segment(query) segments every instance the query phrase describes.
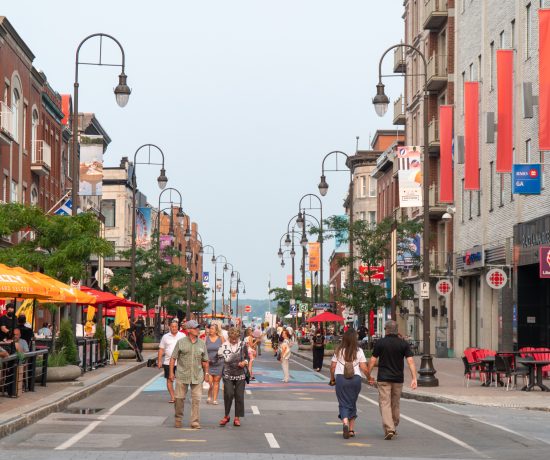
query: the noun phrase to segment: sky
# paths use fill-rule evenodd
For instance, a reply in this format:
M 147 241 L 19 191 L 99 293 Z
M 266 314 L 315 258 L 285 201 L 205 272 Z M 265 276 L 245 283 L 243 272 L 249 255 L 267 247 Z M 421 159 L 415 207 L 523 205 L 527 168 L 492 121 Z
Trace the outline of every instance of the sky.
M 79 111 L 93 112 L 112 139 L 105 156 L 105 167 L 118 165 L 122 156 L 133 158 L 136 148 L 147 143 L 157 144 L 165 153 L 168 184 L 182 193 L 184 210 L 198 225 L 204 244 L 210 244 L 238 270 L 246 287 L 246 298 L 266 298 L 269 278 L 272 286 L 284 287 L 291 261 L 282 269 L 276 252 L 289 219 L 297 213 L 299 198 L 308 193 L 317 193 L 323 155 L 337 149 L 353 155 L 358 135 L 360 149 L 369 149 L 369 140 L 377 129 L 392 129 L 392 105 L 383 119 L 376 116 L 371 100 L 376 90 L 379 60 L 385 49 L 403 40 L 403 0 L 158 0 L 96 0 L 78 8 L 63 0 L 20 0 L 1 3 L 0 14 L 6 16 L 35 55 L 34 65 L 45 73 L 52 87 L 60 93 L 73 93 L 76 46 L 88 35 L 101 32 L 112 35 L 120 41 L 126 54 L 126 72 L 132 93 L 126 108 L 117 107 L 112 89 L 117 85 L 119 68 L 79 66 Z M 348 172 L 328 173 L 329 193 L 322 199 L 324 217 L 342 213 L 349 176 Z M 152 204 L 158 203 L 157 166 L 137 165 L 138 186 Z M 385 78 L 386 92 L 392 101 L 404 91 L 402 78 Z M 81 61 L 98 59 L 99 40 L 88 40 L 81 50 Z M 120 63 L 120 53 L 115 44 L 104 41 L 103 62 Z M 335 243 L 325 242 L 325 279 L 328 283 L 328 260 Z M 394 57 L 390 51 L 384 61 L 383 73 L 391 73 Z M 204 271 L 214 272 L 209 257 L 205 257 Z

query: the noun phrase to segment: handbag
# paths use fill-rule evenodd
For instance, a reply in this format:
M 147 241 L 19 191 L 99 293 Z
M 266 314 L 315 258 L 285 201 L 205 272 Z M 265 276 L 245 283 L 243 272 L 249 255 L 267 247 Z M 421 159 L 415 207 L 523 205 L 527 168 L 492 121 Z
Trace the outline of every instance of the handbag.
M 246 383 L 249 384 L 250 382 L 250 372 L 247 365 L 243 369 Z M 242 341 L 241 343 L 241 348 L 240 352 L 241 362 L 243 361 L 243 349 L 244 347 Z

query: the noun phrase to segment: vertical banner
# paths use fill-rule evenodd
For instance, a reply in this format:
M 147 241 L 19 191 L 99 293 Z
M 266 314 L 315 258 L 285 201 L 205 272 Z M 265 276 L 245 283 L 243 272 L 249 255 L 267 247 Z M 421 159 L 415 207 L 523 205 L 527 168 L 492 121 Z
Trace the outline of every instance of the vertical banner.
M 399 199 L 400 207 L 420 207 L 423 205 L 422 198 L 422 184 L 423 180 L 420 148 L 415 146 L 405 146 L 397 148 L 397 157 L 399 168 L 398 174 L 399 188 Z
M 152 209 L 148 207 L 140 207 L 136 209 L 136 246 L 140 248 L 147 249 L 151 249 L 152 223 Z
M 216 279 L 216 290 L 217 292 L 221 292 L 222 290 L 222 279 Z
M 539 151 L 550 150 L 550 9 L 539 9 L 539 102 L 538 106 L 539 110 Z
M 236 301 L 237 299 L 237 292 L 235 288 L 232 288 L 231 291 L 231 301 Z
M 306 297 L 312 297 L 312 285 L 311 278 L 309 277 L 307 277 L 305 281 L 306 287 Z
M 497 50 L 497 101 L 498 105 L 497 110 L 497 124 L 498 128 L 497 143 L 496 173 L 511 173 L 513 160 L 513 92 L 513 50 Z
M 449 105 L 443 105 L 439 108 L 440 140 L 440 166 L 439 189 L 439 201 L 442 203 L 453 203 L 454 200 L 453 191 L 453 107 Z
M 174 237 L 169 235 L 160 235 L 160 251 L 162 255 L 162 259 L 167 263 L 172 263 L 172 257 L 171 255 L 163 254 L 163 252 L 167 249 L 172 246 Z
M 202 283 L 204 288 L 209 289 L 210 285 L 209 280 L 209 272 L 203 272 Z
M 464 112 L 465 134 L 464 138 L 465 148 L 465 165 L 464 190 L 480 190 L 479 163 L 479 82 L 464 82 Z
M 287 290 L 291 291 L 293 288 L 292 275 L 287 275 Z
M 102 196 L 103 167 L 103 141 L 101 136 L 95 136 L 87 135 L 80 138 L 80 146 L 79 183 L 79 195 L 84 196 Z
M 320 242 L 312 242 L 308 244 L 309 264 L 309 271 L 316 272 L 320 270 Z

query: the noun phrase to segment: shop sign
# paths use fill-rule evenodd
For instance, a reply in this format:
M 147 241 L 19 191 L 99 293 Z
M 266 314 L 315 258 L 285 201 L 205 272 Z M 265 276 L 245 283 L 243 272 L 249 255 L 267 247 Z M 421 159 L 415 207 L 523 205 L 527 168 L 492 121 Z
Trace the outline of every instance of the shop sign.
M 539 274 L 540 278 L 550 278 L 550 246 L 541 246 L 539 249 Z
M 449 295 L 452 291 L 452 284 L 449 280 L 445 279 L 441 279 L 443 280 L 439 280 L 436 284 L 436 290 L 439 295 Z
M 484 252 L 481 246 L 478 245 L 473 247 L 472 249 L 466 251 L 463 256 L 464 268 L 462 269 L 467 270 L 480 268 L 484 266 Z
M 541 164 L 514 164 L 512 173 L 513 177 L 513 194 L 541 194 Z
M 507 276 L 504 270 L 496 268 L 488 271 L 486 276 L 486 280 L 489 286 L 494 289 L 502 289 L 506 285 L 507 281 Z

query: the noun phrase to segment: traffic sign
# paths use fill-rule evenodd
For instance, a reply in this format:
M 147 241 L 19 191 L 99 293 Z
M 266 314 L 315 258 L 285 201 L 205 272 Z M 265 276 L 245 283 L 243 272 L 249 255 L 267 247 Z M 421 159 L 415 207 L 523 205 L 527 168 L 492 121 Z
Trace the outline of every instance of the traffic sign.
M 420 298 L 423 299 L 429 299 L 429 295 L 430 283 L 428 282 L 421 282 L 420 285 Z
M 250 313 L 252 309 L 251 310 L 251 305 L 247 305 L 246 304 L 245 309 L 244 311 L 247 313 Z
M 308 304 L 306 303 L 301 303 L 299 306 L 300 313 L 301 312 L 307 312 L 308 310 Z

